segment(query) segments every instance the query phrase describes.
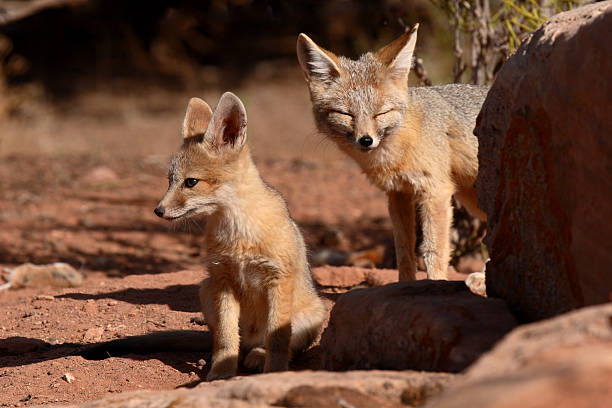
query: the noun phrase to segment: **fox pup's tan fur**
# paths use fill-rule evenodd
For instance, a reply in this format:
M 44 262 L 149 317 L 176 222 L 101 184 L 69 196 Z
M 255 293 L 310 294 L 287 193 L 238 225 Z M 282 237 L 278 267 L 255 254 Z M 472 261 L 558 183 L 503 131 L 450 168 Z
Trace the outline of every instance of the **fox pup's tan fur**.
M 451 195 L 462 202 L 471 213 L 484 220 L 485 214 L 478 208 L 473 186 L 478 170 L 478 142 L 472 132 L 478 112 L 487 92 L 487 87 L 463 85 L 408 88 L 408 77 L 416 40 L 418 25 L 376 53 L 366 53 L 357 60 L 339 57 L 317 45 L 304 34 L 300 34 L 297 44 L 297 55 L 309 87 L 317 127 L 358 163 L 370 180 L 387 193 L 389 211 L 392 220 L 400 280 L 414 280 L 416 271 L 415 244 L 415 206 L 419 209 L 423 228 L 423 241 L 421 249 L 430 279 L 446 279 L 450 248 L 449 234 L 452 218 Z
M 302 236 L 289 214 L 283 197 L 263 182 L 252 160 L 246 141 L 246 112 L 240 100 L 232 93 L 225 93 L 220 100 L 214 114 L 205 102 L 196 98 L 190 99 L 183 125 L 184 143 L 172 160 L 169 173 L 170 187 L 155 211 L 158 215 L 172 220 L 199 214 L 207 216 L 205 231 L 206 263 L 210 277 L 203 282 L 200 291 L 202 309 L 213 336 L 213 355 L 208 380 L 226 378 L 236 375 L 239 356 L 246 356 L 243 363 L 250 368 L 263 368 L 264 372 L 287 370 L 291 352 L 306 348 L 316 339 L 324 320 L 327 310 L 314 289 Z

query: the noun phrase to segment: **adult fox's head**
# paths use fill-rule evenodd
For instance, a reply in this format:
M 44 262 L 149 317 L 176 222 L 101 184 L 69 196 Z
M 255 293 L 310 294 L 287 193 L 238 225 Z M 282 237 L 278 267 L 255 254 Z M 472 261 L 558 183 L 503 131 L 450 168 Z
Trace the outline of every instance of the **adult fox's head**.
M 407 89 L 408 75 L 412 62 L 412 57 L 416 41 L 418 23 L 411 30 L 375 53 L 369 52 L 354 60 L 339 56 L 320 47 L 304 34 L 299 35 L 297 43 L 297 56 L 309 87 L 316 122 L 319 130 L 331 138 L 342 148 L 351 151 L 355 149 L 368 152 L 378 147 L 381 141 L 403 125 L 403 120 L 407 107 Z
M 197 98 L 192 98 L 189 102 L 182 127 L 183 144 L 172 160 L 168 174 L 169 188 L 155 210 L 155 214 L 169 220 L 174 220 L 199 214 L 209 215 L 226 205 L 233 195 L 234 182 L 240 175 L 241 158 L 245 155 L 246 130 L 247 120 L 246 111 L 240 99 L 230 92 L 226 92 L 220 99 L 214 114 L 206 102 Z

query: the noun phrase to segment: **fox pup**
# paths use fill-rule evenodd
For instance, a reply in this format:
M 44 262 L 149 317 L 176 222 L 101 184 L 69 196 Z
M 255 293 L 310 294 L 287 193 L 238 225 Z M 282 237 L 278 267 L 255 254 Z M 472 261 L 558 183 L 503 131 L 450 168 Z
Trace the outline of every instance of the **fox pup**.
M 199 215 L 207 216 L 205 231 L 206 264 L 210 277 L 203 281 L 199 292 L 203 313 L 212 332 L 213 342 L 212 366 L 207 377 L 208 381 L 236 376 L 239 354 L 248 368 L 263 368 L 264 372 L 287 370 L 291 352 L 307 348 L 318 335 L 326 315 L 326 308 L 314 289 L 302 235 L 289 215 L 287 207 L 281 195 L 263 182 L 252 160 L 246 140 L 247 118 L 243 103 L 229 91 L 222 96 L 214 113 L 204 101 L 194 97 L 189 102 L 183 124 L 183 144 L 172 160 L 169 172 L 169 187 L 154 213 L 170 221 Z
M 339 148 L 355 160 L 373 183 L 387 193 L 389 213 L 392 221 L 400 280 L 414 280 L 416 271 L 415 244 L 415 206 L 419 210 L 422 222 L 423 236 L 422 250 L 429 279 L 446 279 L 450 251 L 451 199 L 453 195 L 474 215 L 482 219 L 487 217 L 478 207 L 473 186 L 478 170 L 478 142 L 472 131 L 478 113 L 488 90 L 487 86 L 451 85 L 431 87 L 408 87 L 408 78 L 417 36 L 417 23 L 411 30 L 375 53 L 369 52 L 354 60 L 339 56 L 320 47 L 304 34 L 299 35 L 297 43 L 297 56 L 310 91 L 315 121 L 319 130 L 337 144 Z

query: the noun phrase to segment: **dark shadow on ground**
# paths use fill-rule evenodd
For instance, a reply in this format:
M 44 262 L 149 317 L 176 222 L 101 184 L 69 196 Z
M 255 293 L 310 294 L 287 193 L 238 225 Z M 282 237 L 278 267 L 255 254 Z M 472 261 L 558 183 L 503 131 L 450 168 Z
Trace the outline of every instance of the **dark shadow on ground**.
M 163 331 L 93 344 L 69 343 L 54 345 L 39 339 L 23 337 L 12 337 L 5 339 L 0 339 L 0 368 L 15 367 L 43 362 L 71 356 L 80 356 L 88 360 L 101 360 L 113 357 L 119 357 L 140 360 L 156 359 L 184 373 L 193 372 L 200 375 L 199 371 L 196 367 L 198 360 L 203 358 L 209 362 L 212 348 L 212 337 L 209 331 L 181 330 L 174 331 Z
M 139 289 L 130 288 L 113 292 L 95 294 L 91 294 L 74 292 L 56 296 L 56 298 L 66 298 L 78 300 L 101 299 L 113 299 L 138 305 L 151 304 L 155 304 L 168 305 L 172 310 L 186 312 L 201 312 L 198 291 L 199 285 L 192 284 L 190 285 L 172 285 L 165 288 Z

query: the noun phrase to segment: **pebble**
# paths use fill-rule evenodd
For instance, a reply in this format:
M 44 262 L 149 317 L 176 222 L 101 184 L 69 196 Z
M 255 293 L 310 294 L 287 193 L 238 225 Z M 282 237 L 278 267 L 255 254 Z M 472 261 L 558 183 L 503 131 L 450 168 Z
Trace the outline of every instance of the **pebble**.
M 52 301 L 56 299 L 52 296 L 48 295 L 38 295 L 33 299 L 38 300 L 43 300 Z
M 71 383 L 74 381 L 75 381 L 75 377 L 70 373 L 65 373 L 62 377 L 62 379 L 66 381 L 66 382 L 70 384 Z
M 207 323 L 202 315 L 198 315 L 196 316 L 195 316 L 190 319 L 190 323 L 193 323 L 199 325 L 204 325 Z
M 91 328 L 86 331 L 83 336 L 83 341 L 86 342 L 98 342 L 101 338 L 104 332 L 104 328 L 102 327 L 94 327 L 96 328 Z

